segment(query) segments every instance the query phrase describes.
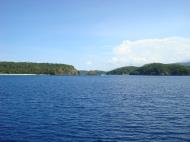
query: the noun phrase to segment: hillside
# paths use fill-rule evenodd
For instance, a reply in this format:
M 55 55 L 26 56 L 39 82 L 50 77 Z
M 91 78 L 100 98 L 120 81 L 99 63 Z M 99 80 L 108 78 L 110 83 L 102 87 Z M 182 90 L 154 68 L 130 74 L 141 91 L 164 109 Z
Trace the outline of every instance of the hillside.
M 129 74 L 137 69 L 137 67 L 131 66 L 126 66 L 128 67 L 123 67 L 112 70 L 107 72 L 106 74 L 109 75 L 118 75 Z
M 20 62 L 0 62 L 0 73 L 3 74 L 43 74 L 60 75 L 77 75 L 78 73 L 78 72 L 73 66 L 64 64 L 58 64 L 42 63 L 38 63 Z
M 129 74 L 136 75 L 190 75 L 190 68 L 182 65 L 174 64 L 167 64 L 155 63 L 151 63 L 153 64 L 148 64 L 138 68 L 134 71 Z
M 88 71 L 84 70 L 80 70 L 79 73 L 79 75 L 83 76 L 90 75 L 92 76 L 97 75 L 101 75 L 106 73 L 104 71 L 96 70 L 92 70 Z
M 178 64 L 186 66 L 190 66 L 190 62 L 185 62 L 181 63 L 178 63 Z
M 109 74 L 114 75 L 126 74 L 135 75 L 190 75 L 190 67 L 177 64 L 167 64 L 157 63 L 153 63 L 151 64 L 147 64 L 141 67 L 124 67 L 116 69 L 107 73 L 109 76 Z

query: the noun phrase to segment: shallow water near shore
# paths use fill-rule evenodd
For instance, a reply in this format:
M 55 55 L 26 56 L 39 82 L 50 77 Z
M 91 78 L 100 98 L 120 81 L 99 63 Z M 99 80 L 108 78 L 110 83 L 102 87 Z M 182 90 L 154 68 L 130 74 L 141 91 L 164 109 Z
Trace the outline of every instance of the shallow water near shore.
M 0 141 L 7 142 L 80 142 L 122 142 L 131 141 L 142 142 L 146 141 L 163 142 L 186 142 L 190 141 L 190 77 L 186 76 L 101 76 L 25 76 L 0 76 Z

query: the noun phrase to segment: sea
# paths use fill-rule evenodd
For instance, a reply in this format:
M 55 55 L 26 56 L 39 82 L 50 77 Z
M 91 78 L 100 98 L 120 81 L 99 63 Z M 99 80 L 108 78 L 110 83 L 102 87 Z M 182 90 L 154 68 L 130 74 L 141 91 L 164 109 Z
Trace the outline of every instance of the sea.
M 190 77 L 186 76 L 111 76 L 49 76 L 43 75 L 25 76 L 5 75 L 0 77 L 0 142 L 190 142 Z

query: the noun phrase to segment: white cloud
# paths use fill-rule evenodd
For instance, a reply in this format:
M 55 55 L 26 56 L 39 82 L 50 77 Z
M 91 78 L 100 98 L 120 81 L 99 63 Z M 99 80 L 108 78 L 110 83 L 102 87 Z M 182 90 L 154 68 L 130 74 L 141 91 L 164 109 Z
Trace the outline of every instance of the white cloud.
M 134 40 L 134 41 L 127 40 L 123 41 L 120 45 L 115 48 L 114 49 L 114 56 L 111 61 L 113 64 L 122 65 L 142 65 L 148 63 L 154 62 L 171 63 L 177 62 L 190 60 L 190 38 L 170 37 L 169 38 L 151 39 Z
M 87 61 L 86 64 L 88 65 L 92 65 L 92 61 Z

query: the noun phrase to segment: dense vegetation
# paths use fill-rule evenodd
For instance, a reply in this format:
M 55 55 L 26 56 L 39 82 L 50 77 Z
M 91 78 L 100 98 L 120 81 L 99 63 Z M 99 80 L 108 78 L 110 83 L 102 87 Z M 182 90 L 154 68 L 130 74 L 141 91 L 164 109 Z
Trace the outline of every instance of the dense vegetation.
M 78 71 L 72 66 L 71 65 L 61 64 L 39 63 L 38 63 L 18 62 L 0 62 L 0 74 L 41 74 L 60 75 L 100 75 L 104 74 L 111 75 L 121 75 L 125 74 L 134 75 L 190 75 L 190 66 L 179 64 L 165 64 L 157 63 L 147 64 L 141 67 L 137 67 L 131 66 L 118 68 L 114 70 L 107 72 L 97 70 L 83 71 L 85 70 Z
M 43 74 L 60 75 L 77 75 L 78 73 L 78 72 L 73 66 L 64 64 L 57 64 L 41 63 L 37 63 L 19 62 L 0 62 L 0 73 L 12 74 Z
M 152 63 L 154 64 L 149 64 L 145 65 L 130 73 L 130 74 L 137 75 L 190 75 L 190 68 L 182 65 L 176 64 L 166 64 L 156 63 Z
M 153 63 L 151 64 L 147 64 L 141 67 L 133 67 L 131 70 L 131 67 L 125 67 L 113 70 L 107 73 L 107 74 L 118 75 L 122 74 L 137 75 L 190 75 L 190 67 L 177 64 L 165 64 L 157 63 Z
M 109 75 L 118 75 L 129 74 L 137 69 L 138 68 L 133 66 L 129 66 L 127 67 L 123 67 L 115 69 L 106 73 Z
M 106 73 L 106 72 L 98 70 L 89 70 L 91 71 L 80 70 L 80 74 L 81 76 L 90 75 L 92 76 L 97 75 L 102 75 Z

